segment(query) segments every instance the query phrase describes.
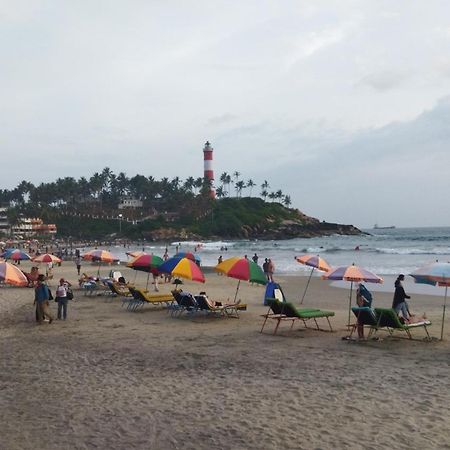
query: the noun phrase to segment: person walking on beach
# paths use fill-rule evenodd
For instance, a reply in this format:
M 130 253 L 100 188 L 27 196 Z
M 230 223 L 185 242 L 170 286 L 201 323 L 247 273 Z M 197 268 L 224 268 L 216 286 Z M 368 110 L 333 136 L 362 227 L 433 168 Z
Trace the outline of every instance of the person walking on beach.
M 59 285 L 56 290 L 56 300 L 58 304 L 57 318 L 60 320 L 63 318 L 65 321 L 67 317 L 68 293 L 69 283 L 64 280 L 64 278 L 60 278 Z
M 274 281 L 273 279 L 273 275 L 275 271 L 275 266 L 272 260 L 270 258 L 268 259 L 267 274 L 268 280 L 272 282 Z
M 77 269 L 77 273 L 79 277 L 80 276 L 81 266 L 81 257 L 78 253 L 78 257 L 77 255 L 75 259 L 75 264 Z
M 258 258 L 259 258 L 256 252 L 252 258 L 253 261 L 256 265 L 258 262 Z
M 398 315 L 401 311 L 404 321 L 407 323 L 410 321 L 411 315 L 406 299 L 412 298 L 406 294 L 402 283 L 404 280 L 404 275 L 400 274 L 397 278 L 394 285 L 395 286 L 395 290 L 392 307 Z
M 271 281 L 269 280 L 268 269 L 268 260 L 266 257 L 265 260 L 263 264 L 263 271 L 268 281 Z
M 35 289 L 35 300 L 37 311 L 37 320 L 40 325 L 46 317 L 49 319 L 49 324 L 51 324 L 54 319 L 53 315 L 50 310 L 49 304 L 50 294 L 49 288 L 45 282 L 45 277 L 42 273 L 38 277 L 38 281 L 37 285 Z

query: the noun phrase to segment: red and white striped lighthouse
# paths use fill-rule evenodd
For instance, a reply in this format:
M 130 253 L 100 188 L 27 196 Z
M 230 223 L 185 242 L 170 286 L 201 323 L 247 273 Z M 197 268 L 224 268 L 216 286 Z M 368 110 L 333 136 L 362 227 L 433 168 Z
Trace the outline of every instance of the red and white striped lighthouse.
M 214 172 L 212 167 L 213 157 L 213 149 L 210 144 L 208 140 L 205 144 L 203 151 L 204 155 L 204 178 L 208 179 L 211 183 L 211 187 L 214 181 Z M 211 188 L 211 195 L 214 199 L 215 197 L 215 191 L 212 186 Z

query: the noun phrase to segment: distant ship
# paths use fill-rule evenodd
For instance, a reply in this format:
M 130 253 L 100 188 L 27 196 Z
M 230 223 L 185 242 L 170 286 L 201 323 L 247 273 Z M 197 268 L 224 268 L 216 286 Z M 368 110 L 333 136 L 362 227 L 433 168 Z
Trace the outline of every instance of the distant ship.
M 377 224 L 375 224 L 373 228 L 374 229 L 395 229 L 396 227 L 394 225 L 390 226 L 380 226 Z

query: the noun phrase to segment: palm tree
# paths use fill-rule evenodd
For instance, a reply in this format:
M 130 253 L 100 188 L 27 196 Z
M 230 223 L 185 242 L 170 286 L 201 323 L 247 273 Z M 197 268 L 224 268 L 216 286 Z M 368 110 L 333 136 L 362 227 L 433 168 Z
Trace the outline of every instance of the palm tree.
M 256 187 L 256 185 L 252 179 L 249 179 L 247 182 L 247 183 L 246 187 L 250 188 L 250 195 L 249 195 L 251 198 L 252 194 L 252 190 L 255 185 Z
M 241 174 L 240 172 L 236 171 L 234 173 L 233 171 L 233 176 L 235 179 L 235 183 L 237 183 L 237 181 L 238 181 Z
M 266 199 L 269 194 L 267 190 L 265 189 L 263 189 L 260 194 L 261 196 L 261 198 L 262 196 L 265 202 L 266 200 Z
M 236 194 L 237 196 L 241 197 L 242 190 L 245 186 L 245 182 L 241 180 L 235 184 Z
M 268 194 L 269 199 L 273 200 L 272 201 L 273 203 L 276 197 L 276 193 L 272 192 Z
M 281 200 L 283 196 L 283 194 L 281 190 L 277 190 L 275 193 L 275 198 L 279 200 Z
M 188 177 L 184 183 L 184 187 L 186 191 L 191 192 L 192 192 L 193 187 L 194 189 L 195 179 L 191 176 L 189 177 Z
M 291 197 L 289 195 L 285 195 L 284 197 L 283 204 L 287 207 L 289 208 L 292 203 L 291 201 Z
M 225 196 L 225 192 L 223 186 L 218 186 L 216 190 L 216 195 L 218 199 L 219 197 L 219 199 L 224 197 Z
M 232 182 L 231 178 L 231 175 L 227 174 L 226 179 L 226 183 L 228 187 L 228 197 L 230 194 L 230 190 L 231 180 Z

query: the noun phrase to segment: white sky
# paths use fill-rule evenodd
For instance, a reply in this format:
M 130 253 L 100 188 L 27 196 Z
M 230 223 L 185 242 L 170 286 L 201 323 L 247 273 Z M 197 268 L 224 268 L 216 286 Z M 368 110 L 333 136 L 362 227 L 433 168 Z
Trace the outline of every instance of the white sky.
M 111 0 L 0 1 L 0 151 L 4 161 L 1 188 L 13 188 L 24 178 L 36 184 L 66 176 L 88 176 L 108 165 L 113 171 L 157 177 L 203 176 L 202 146 L 207 139 L 213 144 L 216 179 L 223 172 L 239 171 L 245 180 L 252 179 L 259 185 L 267 178 L 272 189 L 291 194 L 294 206 L 320 219 L 366 227 L 375 224 L 405 226 L 450 225 L 448 202 L 450 169 L 450 3 L 446 0 L 361 0 L 267 1 Z

